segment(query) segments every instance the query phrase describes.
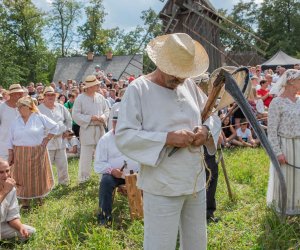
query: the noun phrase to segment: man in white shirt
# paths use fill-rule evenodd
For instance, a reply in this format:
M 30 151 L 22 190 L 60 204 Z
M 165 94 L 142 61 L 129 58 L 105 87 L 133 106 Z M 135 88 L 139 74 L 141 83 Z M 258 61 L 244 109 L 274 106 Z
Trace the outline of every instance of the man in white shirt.
M 22 238 L 20 239 L 25 239 L 31 236 L 36 230 L 32 227 L 21 223 L 19 211 L 19 207 L 18 202 L 16 195 L 15 180 L 10 177 L 10 167 L 8 164 L 8 162 L 0 158 L 0 204 L 1 202 L 0 209 L 0 214 L 1 226 L 0 224 L 1 233 L 0 240 L 12 238 L 16 236 Z
M 0 157 L 6 160 L 8 160 L 8 148 L 7 144 L 11 125 L 16 118 L 18 114 L 18 112 L 16 106 L 17 101 L 23 96 L 24 91 L 20 84 L 12 84 L 9 88 L 9 92 L 10 99 L 0 104 Z
M 128 174 L 132 169 L 135 173 L 139 168 L 138 163 L 130 159 L 121 153 L 118 149 L 115 142 L 115 128 L 117 123 L 118 113 L 119 112 L 115 112 L 115 115 L 112 120 L 112 129 L 101 138 L 98 143 L 96 148 L 95 157 L 94 168 L 96 173 L 102 174 L 102 177 L 99 188 L 99 207 L 98 222 L 101 224 L 106 224 L 112 222 L 111 212 L 112 214 L 112 197 L 113 191 L 116 187 L 120 185 L 125 184 L 124 175 Z
M 54 136 L 54 138 L 50 140 L 47 146 L 49 153 L 51 163 L 56 165 L 58 177 L 58 184 L 65 185 L 69 185 L 68 165 L 66 149 L 66 146 L 63 139 L 63 135 L 67 130 L 71 130 L 72 126 L 72 119 L 69 111 L 62 104 L 55 102 L 56 96 L 54 89 L 51 87 L 46 87 L 44 93 L 44 102 L 38 106 L 39 111 L 54 121 L 59 125 L 59 130 L 58 135 Z
M 206 249 L 207 241 L 206 231 L 205 172 L 201 155 L 203 151 L 201 146 L 205 145 L 209 154 L 214 154 L 221 128 L 221 122 L 216 115 L 211 116 L 202 124 L 201 113 L 205 105 L 207 98 L 190 77 L 195 77 L 207 71 L 209 64 L 209 58 L 204 48 L 185 33 L 177 33 L 157 37 L 150 42 L 146 49 L 149 57 L 158 68 L 148 75 L 142 76 L 130 83 L 121 102 L 118 122 L 116 130 L 116 142 L 120 151 L 130 158 L 139 162 L 141 166 L 137 183 L 138 187 L 143 190 L 144 212 L 144 250 L 171 249 L 176 249 L 178 229 L 180 230 L 180 241 L 181 249 L 197 250 Z M 180 148 L 171 156 L 174 147 Z
M 94 75 L 89 75 L 85 80 L 85 86 L 84 88 L 85 92 L 79 95 L 75 100 L 74 105 L 72 111 L 72 115 L 74 120 L 80 127 L 80 141 L 81 147 L 79 165 L 79 171 L 78 175 L 79 183 L 83 183 L 90 179 L 92 160 L 94 151 L 99 140 L 105 133 L 105 126 L 107 119 L 109 115 L 109 109 L 104 97 L 97 92 L 99 88 L 100 83 Z

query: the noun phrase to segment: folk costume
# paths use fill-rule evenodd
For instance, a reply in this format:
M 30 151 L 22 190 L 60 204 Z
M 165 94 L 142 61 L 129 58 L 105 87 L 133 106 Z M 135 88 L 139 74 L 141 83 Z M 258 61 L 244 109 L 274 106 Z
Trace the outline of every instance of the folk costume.
M 0 153 L 0 157 L 4 159 L 4 160 L 8 160 L 8 152 L 7 143 L 9 136 L 9 131 L 13 122 L 17 117 L 19 113 L 18 112 L 16 108 L 11 108 L 13 107 L 8 106 L 6 102 L 0 104 Z M 14 93 L 23 93 L 24 91 L 21 86 L 20 84 L 12 84 L 9 88 L 9 94 Z
M 106 123 L 106 121 L 109 115 L 109 109 L 106 102 L 104 97 L 101 94 L 97 93 L 92 97 L 82 92 L 75 100 L 72 112 L 72 116 L 74 120 L 80 127 L 80 139 L 81 147 L 79 165 L 79 169 L 78 178 L 80 183 L 87 181 L 90 177 L 93 154 L 97 144 L 99 140 L 105 133 L 105 129 L 103 123 L 91 121 L 91 116 L 96 115 L 102 117 Z M 96 79 L 90 84 L 85 86 L 93 86 L 100 83 Z
M 288 98 L 281 97 L 282 90 L 288 81 L 292 81 L 296 79 L 300 80 L 300 70 L 287 70 L 281 79 L 279 79 L 274 87 L 273 92 L 279 95 L 278 97 L 274 98 L 270 105 L 268 116 L 268 137 L 275 154 L 278 156 L 282 154 L 286 157 L 287 164 L 280 165 L 285 178 L 287 188 L 287 208 L 286 213 L 289 215 L 300 215 L 300 132 L 300 99 L 294 102 Z M 275 206 L 276 211 L 280 212 L 280 207 L 281 201 L 279 180 L 271 163 L 269 182 L 267 196 L 267 203 L 271 206 Z
M 59 126 L 49 118 L 42 114 L 38 113 L 32 113 L 25 124 L 24 121 L 20 115 L 13 123 L 10 132 L 8 147 L 8 149 L 12 149 L 14 154 L 14 164 L 12 168 L 12 176 L 15 180 L 18 186 L 17 193 L 17 198 L 24 199 L 41 198 L 47 195 L 51 190 L 53 188 L 54 182 L 51 164 L 48 153 L 47 148 L 41 145 L 47 131 L 52 134 L 57 134 L 59 130 Z
M 121 178 L 117 178 L 110 174 L 113 169 L 121 169 L 126 163 L 126 169 L 123 170 L 124 174 L 129 174 L 130 170 L 137 172 L 139 168 L 139 164 L 126 156 L 119 151 L 116 145 L 114 132 L 115 131 L 111 130 L 103 136 L 99 141 L 96 148 L 95 157 L 94 168 L 95 172 L 102 175 L 99 187 L 99 210 L 98 219 L 99 223 L 104 224 L 111 220 L 112 206 L 112 195 L 115 188 L 120 185 L 125 184 L 125 177 Z
M 180 231 L 180 248 L 193 250 L 206 249 L 207 240 L 206 231 L 205 173 L 203 159 L 200 154 L 201 147 L 191 147 L 181 148 L 172 156 L 168 156 L 173 147 L 165 146 L 168 132 L 184 129 L 191 131 L 197 126 L 201 126 L 201 113 L 207 100 L 206 96 L 189 77 L 193 77 L 205 72 L 208 67 L 208 57 L 203 47 L 197 42 L 193 40 L 186 34 L 177 33 L 169 35 L 160 36 L 151 41 L 146 48 L 149 56 L 162 73 L 186 80 L 173 89 L 168 88 L 151 81 L 145 76 L 140 77 L 131 83 L 125 93 L 120 106 L 119 119 L 116 131 L 116 139 L 117 145 L 121 152 L 140 163 L 141 165 L 137 183 L 138 187 L 143 190 L 144 210 L 144 250 L 164 249 L 171 250 L 175 249 L 178 230 Z M 221 123 L 217 116 L 212 116 L 204 123 L 210 128 L 213 138 L 209 139 L 206 144 L 209 154 L 214 153 L 221 127 Z
M 47 146 L 50 158 L 52 164 L 55 164 L 57 168 L 58 180 L 58 184 L 62 184 L 65 185 L 69 184 L 68 165 L 66 149 L 66 146 L 62 137 L 63 133 L 67 131 L 72 129 L 72 119 L 70 114 L 68 110 L 62 105 L 58 103 L 54 103 L 54 108 L 50 109 L 44 104 L 39 105 L 38 108 L 40 112 L 57 123 L 59 128 L 58 134 L 54 138 L 50 140 Z M 50 86 L 45 89 L 45 93 L 48 88 L 50 92 L 51 88 L 55 94 L 54 90 Z
M 16 195 L 16 190 L 14 187 L 6 196 L 2 202 L 1 201 L 0 210 L 0 218 L 1 226 L 0 224 L 1 233 L 0 240 L 7 239 L 15 237 L 23 238 L 18 230 L 15 229 L 8 224 L 8 222 L 16 219 L 20 219 L 19 207 L 18 202 Z M 23 224 L 27 230 L 29 234 L 30 235 L 36 232 L 35 228 L 32 227 L 27 225 Z

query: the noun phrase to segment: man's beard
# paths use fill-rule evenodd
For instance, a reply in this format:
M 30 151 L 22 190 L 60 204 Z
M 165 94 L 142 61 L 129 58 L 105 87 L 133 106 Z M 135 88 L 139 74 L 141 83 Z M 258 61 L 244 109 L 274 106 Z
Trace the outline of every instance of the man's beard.
M 184 83 L 184 81 L 181 81 L 177 79 L 174 79 L 166 81 L 165 85 L 166 85 L 167 88 L 174 89 L 178 87 L 180 85 Z

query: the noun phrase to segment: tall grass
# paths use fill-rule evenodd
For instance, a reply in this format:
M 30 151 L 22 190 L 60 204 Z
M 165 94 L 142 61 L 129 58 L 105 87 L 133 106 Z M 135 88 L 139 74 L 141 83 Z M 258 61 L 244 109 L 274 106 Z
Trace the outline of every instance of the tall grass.
M 22 213 L 22 221 L 37 228 L 37 234 L 27 242 L 20 242 L 10 241 L 2 243 L 1 248 L 14 249 L 90 249 L 109 250 L 128 249 L 132 250 L 142 249 L 143 235 L 143 221 L 130 221 L 128 205 L 126 198 L 120 194 L 115 197 L 113 214 L 114 220 L 112 227 L 108 228 L 98 226 L 96 220 L 98 205 L 98 195 L 99 177 L 94 174 L 89 182 L 82 185 L 77 185 L 78 160 L 70 160 L 69 165 L 71 183 L 69 187 L 56 186 L 46 199 L 43 206 L 33 205 L 33 209 L 27 213 Z M 300 249 L 300 217 L 289 217 L 286 222 L 282 223 L 274 212 L 266 207 L 266 191 L 269 167 L 269 161 L 262 148 L 256 149 L 234 149 L 223 153 L 232 189 L 234 193 L 234 201 L 229 201 L 226 186 L 221 168 L 220 173 L 217 194 L 217 209 L 216 216 L 221 217 L 221 222 L 208 225 L 208 249 Z

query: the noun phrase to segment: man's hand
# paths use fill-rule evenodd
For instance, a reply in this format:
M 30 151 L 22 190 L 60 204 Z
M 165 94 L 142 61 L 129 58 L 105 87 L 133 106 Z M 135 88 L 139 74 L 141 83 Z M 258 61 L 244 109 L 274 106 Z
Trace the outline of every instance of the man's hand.
M 123 172 L 118 169 L 112 169 L 111 174 L 113 176 L 116 178 L 122 178 Z
M 166 145 L 171 146 L 182 148 L 186 147 L 192 144 L 194 140 L 195 136 L 195 135 L 192 131 L 184 130 L 180 130 L 176 131 L 168 132 L 166 141 Z
M 197 146 L 204 145 L 206 143 L 208 135 L 208 131 L 207 127 L 203 126 L 199 126 L 201 127 L 198 127 L 197 132 L 195 134 L 195 138 L 192 144 L 193 146 Z
M 20 231 L 20 233 L 23 237 L 28 238 L 29 236 L 28 230 L 24 227 L 24 226 L 23 224 L 20 228 L 19 233 Z
M 92 121 L 96 122 L 105 123 L 104 118 L 100 116 L 94 115 L 92 115 L 91 120 Z
M 96 115 L 92 115 L 91 117 L 91 121 L 98 121 L 98 116 Z
M 16 183 L 14 179 L 12 178 L 7 178 L 3 185 L 3 189 L 4 193 L 8 194 L 13 188 L 14 186 L 15 188 Z

